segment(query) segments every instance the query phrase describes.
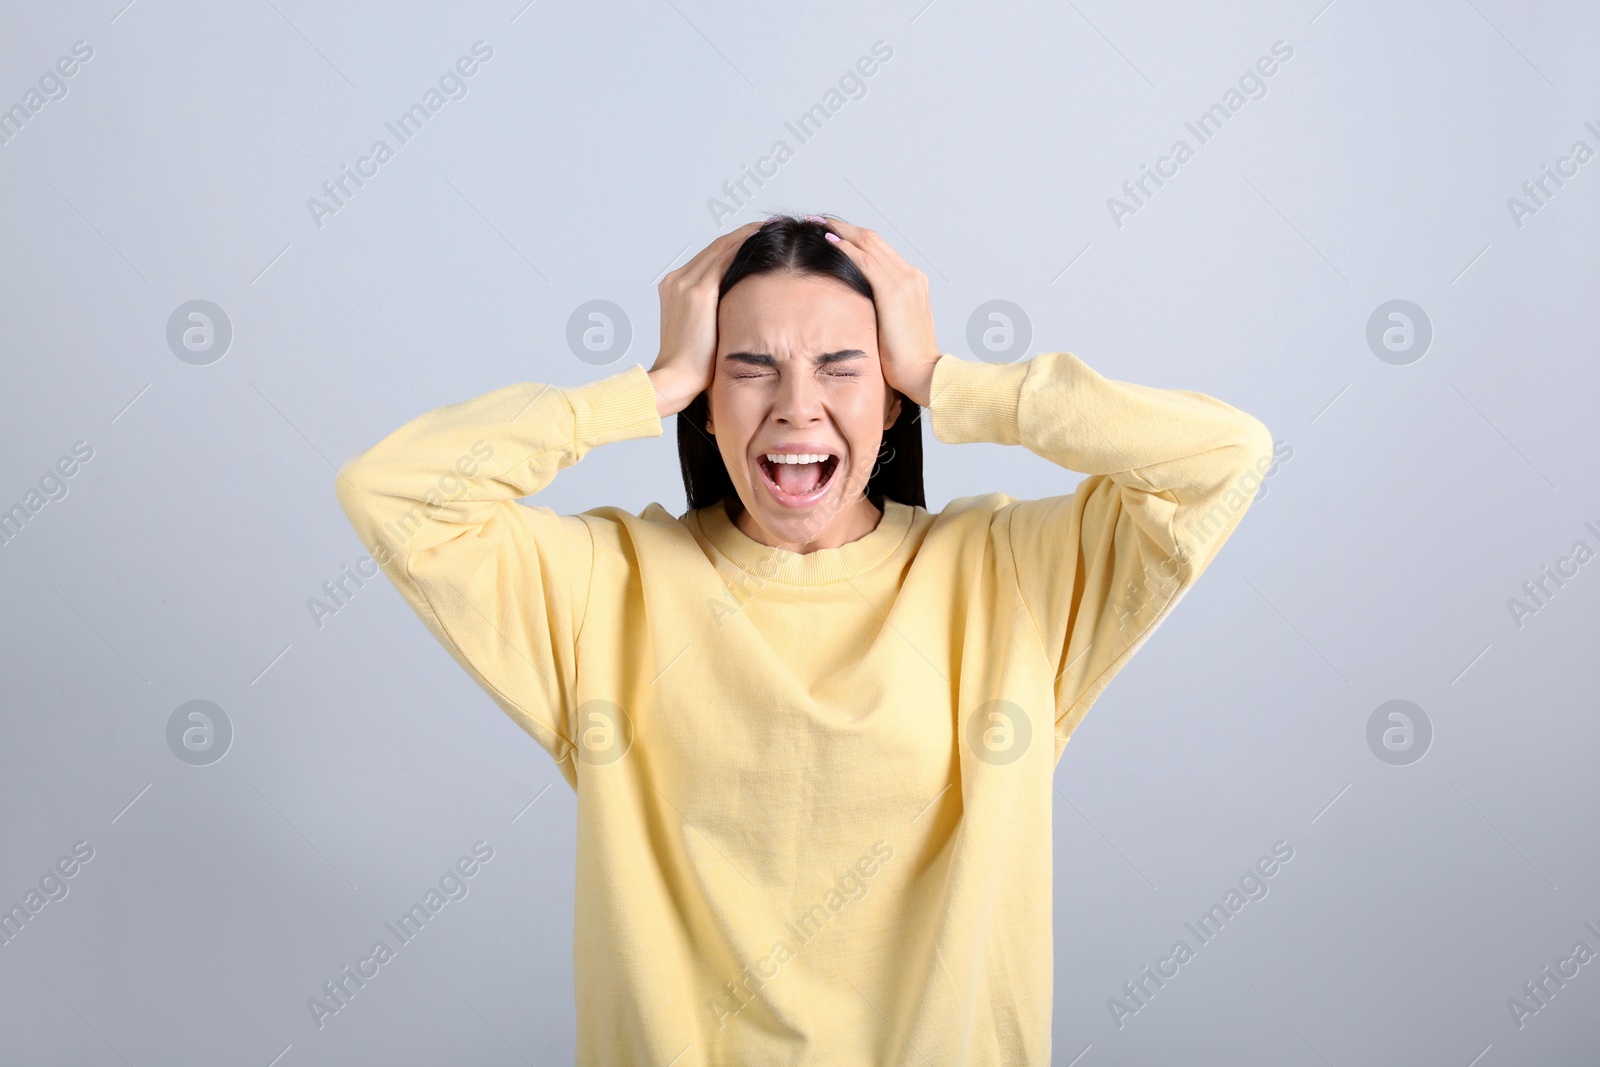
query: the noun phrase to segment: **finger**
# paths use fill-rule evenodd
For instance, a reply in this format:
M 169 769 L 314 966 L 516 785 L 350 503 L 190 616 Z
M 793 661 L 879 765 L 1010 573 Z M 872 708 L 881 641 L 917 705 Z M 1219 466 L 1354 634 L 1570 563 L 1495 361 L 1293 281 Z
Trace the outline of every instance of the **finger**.
M 732 259 L 743 245 L 744 241 L 764 224 L 764 220 L 755 220 L 740 227 L 721 237 L 705 250 L 713 253 L 705 262 L 700 270 L 691 279 L 691 285 L 705 285 L 715 282 L 719 284 L 722 277 Z
M 766 220 L 752 220 L 718 239 L 713 245 L 716 249 L 714 260 L 725 265 L 751 235 L 766 225 Z
M 875 293 L 885 293 L 890 290 L 890 284 L 899 273 L 898 269 L 847 237 L 840 237 L 836 242 L 830 240 L 830 244 L 850 257 L 850 261 L 861 269 L 861 274 L 867 275 L 867 281 Z
M 692 284 L 700 281 L 718 263 L 725 263 L 748 237 L 763 225 L 765 220 L 754 220 L 714 239 L 681 267 L 672 273 L 684 278 Z
M 716 238 L 697 254 L 686 266 L 694 266 L 698 264 L 702 270 L 719 261 L 725 261 L 731 257 L 748 237 L 764 224 L 764 220 L 753 220 Z
M 833 220 L 834 227 L 841 236 L 851 241 L 859 248 L 878 259 L 882 264 L 890 268 L 909 267 L 909 265 L 881 235 L 875 231 L 838 220 Z
M 875 231 L 840 220 L 830 220 L 830 225 L 841 236 L 850 240 L 860 247 L 865 248 L 878 241 L 886 244 Z
M 865 273 L 867 269 L 867 256 L 864 250 L 852 240 L 839 234 L 829 233 L 826 238 L 830 244 L 842 251 L 849 258 Z

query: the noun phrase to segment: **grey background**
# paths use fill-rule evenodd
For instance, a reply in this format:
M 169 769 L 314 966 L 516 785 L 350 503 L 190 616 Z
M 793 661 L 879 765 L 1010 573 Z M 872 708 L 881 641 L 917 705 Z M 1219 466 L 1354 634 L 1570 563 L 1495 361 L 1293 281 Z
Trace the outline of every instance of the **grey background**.
M 1600 549 L 1595 426 L 1598 158 L 1518 226 L 1505 202 L 1600 124 L 1599 16 L 1592 5 L 1342 0 L 1284 4 L 829 4 L 779 12 L 739 3 L 212 4 L 116 1 L 0 8 L 0 106 L 10 107 L 80 39 L 95 53 L 0 151 L 5 386 L 0 392 L 0 507 L 11 508 L 80 439 L 94 455 L 0 553 L 4 624 L 0 903 L 16 903 L 80 839 L 95 855 L 0 955 L 0 1064 L 570 1063 L 574 799 L 544 754 L 459 670 L 381 577 L 317 627 L 306 602 L 365 554 L 333 498 L 334 467 L 414 415 L 522 379 L 575 385 L 655 358 L 658 279 L 716 235 L 769 209 L 830 212 L 879 231 L 931 278 L 942 348 L 969 359 L 968 316 L 993 298 L 1025 309 L 1037 351 L 1070 349 L 1110 378 L 1210 393 L 1261 418 L 1291 451 L 1216 564 L 1100 700 L 1071 742 L 1057 772 L 1054 1044 L 1057 1064 L 1579 1064 L 1600 1056 L 1600 962 L 1592 962 L 1519 1030 L 1506 1002 L 1600 923 L 1595 645 L 1600 562 L 1590 562 L 1519 629 L 1506 602 L 1581 539 Z M 600 448 L 539 498 L 554 509 L 684 507 L 669 423 L 665 436 Z M 305 1004 L 478 839 L 495 848 L 469 889 L 320 1031 Z M 1120 1029 L 1107 1005 L 1278 840 L 1296 850 L 1269 887 Z M 1078 477 L 1014 447 L 940 444 L 928 436 L 929 505 L 996 489 L 1026 498 L 1070 492 Z M 494 57 L 332 217 L 315 226 L 306 203 L 481 38 Z M 1279 39 L 1294 56 L 1120 228 L 1106 204 Z M 194 298 L 216 302 L 232 322 L 232 347 L 205 367 L 180 361 L 165 341 L 168 316 Z M 1423 760 L 1393 767 L 1367 747 L 1368 716 L 1392 698 L 1423 707 L 1435 734 Z M 197 768 L 167 747 L 173 709 L 198 698 L 222 707 L 235 734 L 223 760 Z M 1424 308 L 1434 333 L 1423 359 L 1393 366 L 1366 345 L 1367 318 L 1392 298 Z M 602 367 L 578 359 L 565 340 L 572 310 L 599 298 L 625 309 L 634 340 Z M 881 39 L 894 53 L 808 144 L 785 130 Z M 720 226 L 706 203 L 782 137 L 796 155 Z

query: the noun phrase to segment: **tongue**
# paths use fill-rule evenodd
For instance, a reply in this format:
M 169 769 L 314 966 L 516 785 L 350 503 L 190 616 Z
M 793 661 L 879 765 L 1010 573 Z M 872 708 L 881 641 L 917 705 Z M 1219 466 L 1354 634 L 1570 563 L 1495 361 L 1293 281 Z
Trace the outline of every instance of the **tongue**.
M 818 463 L 798 464 L 775 464 L 775 479 L 778 486 L 785 492 L 792 495 L 802 495 L 815 489 L 819 483 L 823 464 Z

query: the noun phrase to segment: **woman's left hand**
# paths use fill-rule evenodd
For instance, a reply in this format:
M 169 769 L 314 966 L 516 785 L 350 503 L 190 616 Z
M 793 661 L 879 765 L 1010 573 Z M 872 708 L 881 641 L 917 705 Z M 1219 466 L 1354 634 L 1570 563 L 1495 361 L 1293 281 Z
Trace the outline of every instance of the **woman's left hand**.
M 923 408 L 929 405 L 933 367 L 942 354 L 935 337 L 935 326 L 929 299 L 929 285 L 925 273 L 907 263 L 877 232 L 836 219 L 821 219 L 839 236 L 836 245 L 859 267 L 872 286 L 877 317 L 880 360 L 886 383 Z

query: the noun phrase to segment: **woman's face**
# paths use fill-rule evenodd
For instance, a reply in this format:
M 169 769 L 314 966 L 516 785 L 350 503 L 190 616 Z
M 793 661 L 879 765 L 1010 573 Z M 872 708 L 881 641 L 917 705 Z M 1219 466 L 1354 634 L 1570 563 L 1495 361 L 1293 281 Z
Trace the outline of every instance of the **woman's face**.
M 779 271 L 743 278 L 719 301 L 718 344 L 709 396 L 711 430 L 744 510 L 736 522 L 756 540 L 801 552 L 843 544 L 873 530 L 880 512 L 864 495 L 885 431 L 900 414 L 899 397 L 886 384 L 879 359 L 873 302 L 834 278 Z M 821 464 L 777 465 L 765 458 L 773 453 L 829 456 Z

